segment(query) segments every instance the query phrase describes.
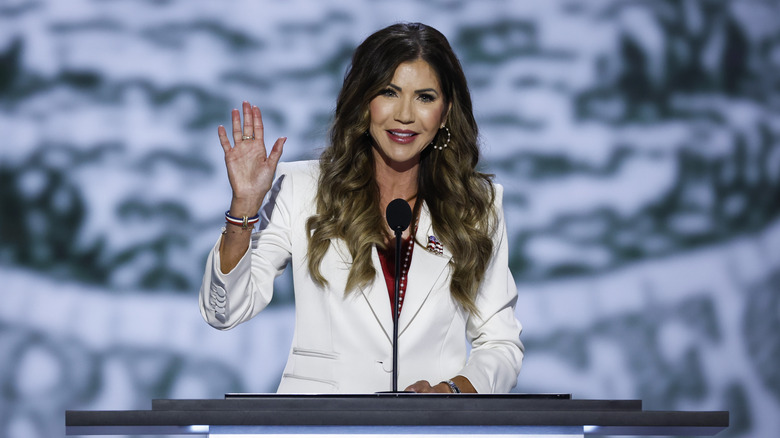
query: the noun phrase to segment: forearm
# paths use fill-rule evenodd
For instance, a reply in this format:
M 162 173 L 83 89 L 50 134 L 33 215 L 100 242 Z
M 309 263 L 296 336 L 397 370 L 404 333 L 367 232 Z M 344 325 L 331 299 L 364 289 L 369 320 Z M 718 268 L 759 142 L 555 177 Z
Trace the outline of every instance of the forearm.
M 219 250 L 220 254 L 220 269 L 223 274 L 228 273 L 235 267 L 246 252 L 249 247 L 253 227 L 245 227 L 226 222 L 225 228 Z M 231 216 L 239 218 L 244 217 L 254 217 L 259 209 L 255 202 L 244 202 L 239 199 L 234 198 L 231 204 L 229 212 Z
M 227 272 L 222 272 L 223 267 L 220 250 L 231 233 L 226 231 L 209 253 L 200 292 L 200 302 L 201 312 L 205 320 L 214 327 L 220 329 L 229 329 L 251 318 L 261 311 L 270 302 L 273 291 L 273 281 L 281 262 L 269 267 L 267 258 L 259 257 L 250 250 L 245 251 L 231 269 Z M 248 234 L 252 231 L 244 231 L 239 225 L 237 232 Z M 268 250 L 263 252 L 269 254 Z
M 220 255 L 220 269 L 223 274 L 226 274 L 233 270 L 246 252 L 249 246 L 252 232 L 252 228 L 245 228 L 230 224 L 226 224 L 219 249 Z
M 234 327 L 259 311 L 267 300 L 258 296 L 257 291 L 253 286 L 254 282 L 251 277 L 249 258 L 252 254 L 246 254 L 244 258 L 227 274 L 221 272 L 221 264 L 219 252 L 223 235 L 216 247 L 212 248 L 207 259 L 203 281 L 200 291 L 200 302 L 201 312 L 205 320 L 214 327 L 222 330 Z

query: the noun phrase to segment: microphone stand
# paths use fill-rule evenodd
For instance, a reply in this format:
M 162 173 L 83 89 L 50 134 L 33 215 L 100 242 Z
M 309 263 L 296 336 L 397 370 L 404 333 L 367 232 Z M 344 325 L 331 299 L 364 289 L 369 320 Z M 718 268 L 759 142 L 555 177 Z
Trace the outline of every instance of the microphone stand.
M 388 224 L 395 234 L 395 256 L 394 295 L 392 313 L 393 317 L 392 364 L 392 391 L 389 393 L 399 393 L 398 388 L 398 341 L 400 296 L 401 254 L 402 234 L 409 226 L 412 219 L 412 211 L 407 201 L 399 198 L 394 200 L 389 203 L 386 209 L 386 219 Z
M 393 320 L 393 353 L 392 376 L 392 391 L 396 394 L 398 391 L 397 385 L 398 377 L 398 336 L 400 297 L 401 253 L 402 233 L 404 231 L 397 228 L 395 230 L 395 266 Z

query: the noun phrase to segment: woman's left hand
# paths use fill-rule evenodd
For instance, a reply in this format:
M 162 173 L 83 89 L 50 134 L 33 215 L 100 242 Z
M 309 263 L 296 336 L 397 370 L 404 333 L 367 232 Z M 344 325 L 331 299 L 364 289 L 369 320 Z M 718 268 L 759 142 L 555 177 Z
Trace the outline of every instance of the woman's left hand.
M 443 382 L 433 386 L 431 386 L 429 382 L 424 380 L 420 380 L 409 386 L 404 390 L 419 393 L 451 393 L 450 386 Z
M 448 383 L 444 382 L 431 386 L 429 382 L 424 380 L 416 382 L 405 389 L 405 391 L 411 391 L 417 393 L 453 393 Z M 477 391 L 466 377 L 459 375 L 452 377 L 452 381 L 457 387 L 461 393 L 477 393 Z

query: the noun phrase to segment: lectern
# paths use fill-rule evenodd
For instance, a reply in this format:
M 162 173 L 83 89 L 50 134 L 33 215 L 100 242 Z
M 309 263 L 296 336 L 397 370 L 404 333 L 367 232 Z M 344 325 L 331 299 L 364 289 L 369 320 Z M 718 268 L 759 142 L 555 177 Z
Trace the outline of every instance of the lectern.
M 509 437 L 582 437 L 586 435 L 667 435 L 712 436 L 728 427 L 729 416 L 727 411 L 657 411 L 643 410 L 641 400 L 579 400 L 564 394 L 506 394 L 500 395 L 452 394 L 291 395 L 266 394 L 227 394 L 224 399 L 190 400 L 154 400 L 150 410 L 113 411 L 66 411 L 66 435 L 185 434 L 226 438 L 314 436 L 321 435 L 344 435 L 352 437 L 444 436 Z

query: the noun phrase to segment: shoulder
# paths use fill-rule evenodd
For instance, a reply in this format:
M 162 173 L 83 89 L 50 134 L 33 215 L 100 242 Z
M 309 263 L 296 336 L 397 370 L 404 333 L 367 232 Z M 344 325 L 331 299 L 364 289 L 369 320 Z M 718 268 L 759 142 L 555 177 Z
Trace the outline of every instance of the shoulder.
M 492 200 L 492 204 L 494 208 L 501 209 L 503 202 L 504 189 L 503 185 L 498 183 L 493 180 L 485 181 L 485 190 L 489 197 L 492 191 L 493 196 Z
M 314 159 L 309 161 L 280 162 L 277 166 L 276 175 L 277 184 L 283 184 L 296 187 L 296 190 L 311 190 L 316 187 L 320 173 L 319 162 Z
M 279 208 L 284 211 L 294 220 L 303 216 L 308 217 L 307 209 L 314 205 L 312 198 L 316 195 L 317 177 L 319 170 L 317 161 L 297 161 L 295 162 L 279 162 L 277 165 L 275 179 L 266 197 L 262 210 L 267 217 L 271 217 L 272 212 Z
M 492 187 L 493 194 L 492 207 L 492 213 L 488 218 L 490 225 L 488 229 L 494 234 L 503 228 L 504 224 L 504 208 L 503 204 L 504 188 L 501 184 L 491 181 L 490 184 Z
M 492 185 L 494 189 L 496 201 L 494 202 L 499 203 L 501 203 L 503 197 L 504 189 L 503 185 L 499 184 L 500 183 L 491 182 Z
M 279 162 L 277 168 L 277 177 L 284 175 L 289 175 L 292 177 L 299 177 L 303 178 L 307 177 L 317 179 L 320 171 L 319 162 L 316 160 L 310 160 L 306 161 Z

